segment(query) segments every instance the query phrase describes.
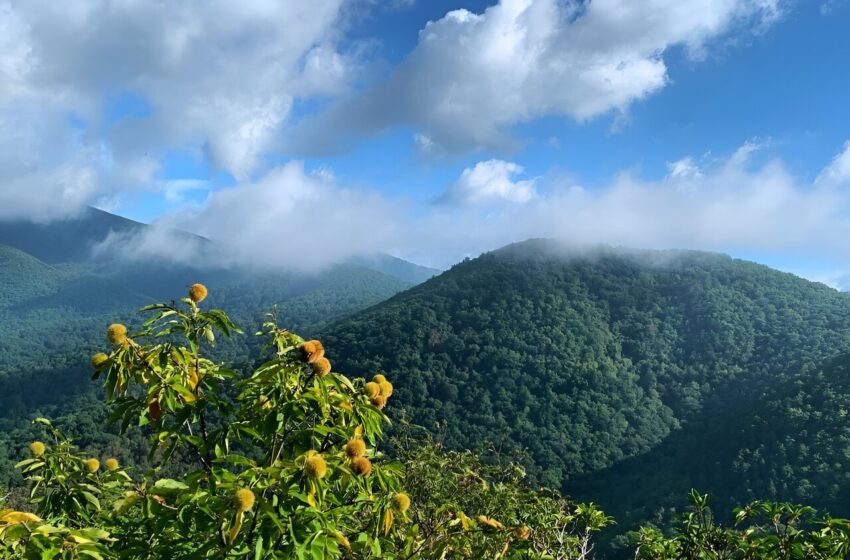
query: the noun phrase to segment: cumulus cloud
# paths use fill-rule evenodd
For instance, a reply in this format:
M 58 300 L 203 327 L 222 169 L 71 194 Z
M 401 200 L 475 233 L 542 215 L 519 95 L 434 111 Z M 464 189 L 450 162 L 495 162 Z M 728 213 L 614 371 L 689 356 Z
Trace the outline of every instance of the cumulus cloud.
M 612 110 L 624 111 L 633 103 L 663 88 L 669 81 L 664 55 L 672 46 L 683 46 L 695 58 L 703 57 L 709 41 L 738 28 L 761 30 L 781 15 L 779 0 L 649 0 L 637 2 L 630 0 L 503 0 L 479 14 L 463 9 L 448 12 L 442 19 L 430 22 L 421 30 L 417 47 L 385 82 L 351 99 L 339 103 L 315 119 L 306 119 L 292 135 L 292 148 L 321 150 L 340 138 L 340 130 L 350 135 L 373 134 L 398 125 L 415 127 L 417 144 L 431 151 L 437 148 L 449 152 L 483 148 L 505 148 L 515 144 L 509 133 L 510 125 L 553 114 L 584 121 Z
M 513 177 L 523 172 L 524 168 L 515 163 L 494 159 L 477 163 L 474 167 L 465 169 L 458 180 L 442 195 L 441 200 L 445 202 L 463 204 L 469 203 L 476 204 L 485 203 L 489 201 L 503 201 L 523 203 L 531 199 L 535 192 L 534 187 L 534 180 L 524 180 L 514 181 Z
M 88 0 L 13 2 L 0 0 L 0 151 L 0 158 L 13 164 L 2 171 L 12 179 L 2 182 L 0 220 L 13 213 L 24 215 L 46 202 L 42 216 L 62 217 L 120 188 L 159 188 L 161 183 L 153 182 L 161 155 L 168 149 L 204 151 L 215 166 L 244 181 L 257 171 L 260 158 L 273 149 L 297 99 L 338 94 L 346 85 L 354 60 L 336 48 L 342 0 L 320 0 L 312 2 L 214 1 L 200 5 L 190 0 L 163 2 Z M 126 95 L 134 95 L 150 107 L 149 115 L 133 118 L 111 118 L 109 103 Z M 36 126 L 20 126 L 32 120 Z M 135 170 L 129 177 L 124 170 Z
M 680 178 L 697 177 L 701 176 L 701 172 L 699 168 L 695 163 L 693 157 L 688 156 L 673 162 L 668 162 L 667 166 L 670 178 Z

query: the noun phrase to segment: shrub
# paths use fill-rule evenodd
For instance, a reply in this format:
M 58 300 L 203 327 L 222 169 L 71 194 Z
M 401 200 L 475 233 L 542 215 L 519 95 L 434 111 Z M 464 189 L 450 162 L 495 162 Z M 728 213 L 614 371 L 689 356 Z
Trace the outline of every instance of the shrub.
M 274 356 L 244 378 L 205 357 L 204 347 L 214 343 L 216 331 L 225 336 L 240 332 L 223 311 L 199 308 L 207 292 L 194 285 L 189 297 L 174 303 L 153 305 L 142 310 L 152 315 L 130 339 L 124 325 L 111 325 L 107 336 L 114 345 L 107 361 L 99 358 L 95 375 L 102 377 L 117 420 L 125 430 L 133 423 L 148 426 L 151 435 L 151 457 L 156 467 L 134 479 L 112 459 L 103 470 L 98 458 L 84 456 L 45 419 L 38 420 L 52 436 L 48 444 L 37 446 L 32 457 L 18 464 L 31 483 L 33 513 L 3 510 L 0 525 L 0 553 L 31 557 L 153 558 L 210 557 L 293 558 L 337 558 L 347 555 L 378 557 L 390 553 L 405 527 L 385 522 L 400 488 L 401 465 L 376 451 L 371 452 L 369 476 L 352 476 L 345 447 L 349 442 L 362 440 L 375 450 L 389 419 L 364 394 L 364 380 L 353 380 L 315 365 L 320 342 L 308 343 L 312 360 L 301 360 L 304 340 L 268 321 L 260 334 L 267 338 Z M 194 457 L 194 466 L 186 466 L 180 479 L 162 477 L 163 471 L 180 457 Z

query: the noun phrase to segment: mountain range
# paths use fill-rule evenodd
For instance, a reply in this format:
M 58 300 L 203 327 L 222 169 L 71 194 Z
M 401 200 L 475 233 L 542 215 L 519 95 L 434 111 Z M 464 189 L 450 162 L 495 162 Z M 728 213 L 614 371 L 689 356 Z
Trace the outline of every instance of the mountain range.
M 88 356 L 102 346 L 104 325 L 117 321 L 139 324 L 134 310 L 149 302 L 181 296 L 189 283 L 203 281 L 210 289 L 210 305 L 226 309 L 248 331 L 275 305 L 279 323 L 304 334 L 320 336 L 336 369 L 356 377 L 384 371 L 397 387 L 393 415 L 428 429 L 448 446 L 520 456 L 532 480 L 600 505 L 618 519 L 618 532 L 607 535 L 607 549 L 614 556 L 627 531 L 648 520 L 664 526 L 680 511 L 691 486 L 714 495 L 721 511 L 755 498 L 806 502 L 840 515 L 850 515 L 850 432 L 846 418 L 850 408 L 850 295 L 755 263 L 700 251 L 650 251 L 605 247 L 572 247 L 549 240 L 528 240 L 465 261 L 442 273 L 385 255 L 361 256 L 314 274 L 279 271 L 252 272 L 187 264 L 132 262 L 92 255 L 92 248 L 109 235 L 142 232 L 146 226 L 94 209 L 78 219 L 46 225 L 0 224 L 0 482 L 15 484 L 11 471 L 32 416 L 49 413 L 85 443 L 104 437 L 97 387 L 89 378 Z M 257 359 L 260 349 L 249 335 L 219 344 L 218 358 L 238 364 Z

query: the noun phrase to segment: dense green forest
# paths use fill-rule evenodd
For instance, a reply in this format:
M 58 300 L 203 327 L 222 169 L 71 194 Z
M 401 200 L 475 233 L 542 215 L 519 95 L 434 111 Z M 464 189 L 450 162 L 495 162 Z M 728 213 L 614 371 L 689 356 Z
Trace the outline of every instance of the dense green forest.
M 847 417 L 850 407 L 850 355 L 843 354 L 808 372 L 761 380 L 741 389 L 737 399 L 726 392 L 710 400 L 704 412 L 651 451 L 623 462 L 609 469 L 572 480 L 568 488 L 575 497 L 596 500 L 618 519 L 618 528 L 606 535 L 606 540 L 613 538 L 616 548 L 627 550 L 630 542 L 623 534 L 648 520 L 666 527 L 687 509 L 686 493 L 693 487 L 712 495 L 712 507 L 724 513 L 755 499 L 787 501 L 815 505 L 822 510 L 845 516 L 850 513 L 850 428 Z M 732 521 L 728 514 L 719 516 L 724 523 Z
M 148 426 L 150 452 L 146 464 L 119 457 L 115 445 L 80 448 L 47 418 L 35 418 L 36 438 L 27 445 L 27 456 L 15 465 L 29 488 L 10 494 L 0 491 L 0 558 L 12 560 L 61 558 L 66 560 L 221 559 L 287 560 L 292 559 L 433 560 L 455 558 L 502 558 L 506 560 L 586 559 L 593 536 L 611 520 L 593 504 L 575 504 L 554 492 L 533 489 L 524 483 L 523 468 L 511 463 L 485 464 L 470 452 L 450 453 L 424 437 L 404 446 L 405 454 L 390 457 L 381 449 L 389 419 L 383 411 L 394 390 L 387 377 L 349 378 L 335 371 L 319 340 L 306 340 L 269 319 L 262 324 L 263 360 L 238 372 L 209 358 L 207 351 L 219 340 L 242 332 L 223 310 L 202 307 L 210 292 L 206 285 L 195 283 L 180 300 L 145 306 L 148 320 L 134 329 L 114 322 L 105 329 L 106 339 L 91 363 L 95 376 L 102 379 L 109 409 L 119 419 L 122 432 L 133 425 Z
M 458 265 L 440 276 L 331 327 L 321 334 L 341 365 L 352 371 L 386 371 L 395 374 L 400 398 L 396 403 L 411 420 L 435 430 L 450 447 L 477 448 L 488 440 L 502 447 L 526 449 L 529 472 L 540 482 L 598 502 L 620 520 L 618 531 L 630 530 L 634 521 L 657 518 L 667 524 L 684 503 L 690 487 L 718 494 L 723 511 L 755 497 L 812 502 L 845 514 L 850 481 L 846 477 L 847 430 L 844 416 L 849 396 L 838 353 L 849 346 L 850 295 L 759 265 L 711 253 L 615 250 L 573 251 L 547 241 L 532 241 L 511 246 Z

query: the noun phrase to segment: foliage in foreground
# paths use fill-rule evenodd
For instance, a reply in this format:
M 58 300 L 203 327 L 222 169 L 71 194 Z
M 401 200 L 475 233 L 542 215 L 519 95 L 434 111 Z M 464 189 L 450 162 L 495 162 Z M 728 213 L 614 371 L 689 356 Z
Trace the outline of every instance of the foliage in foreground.
M 691 498 L 693 511 L 685 515 L 675 536 L 667 538 L 656 528 L 645 527 L 639 532 L 636 559 L 641 560 L 838 560 L 850 557 L 850 520 L 816 516 L 813 508 L 785 503 L 756 502 L 735 511 L 736 528 L 725 528 L 715 523 L 708 506 L 708 496 L 692 491 Z
M 588 558 L 591 534 L 609 522 L 594 506 L 573 505 L 560 498 L 524 489 L 518 477 L 497 477 L 469 454 L 445 453 L 425 442 L 408 454 L 408 494 L 403 489 L 404 466 L 376 449 L 389 421 L 382 411 L 393 392 L 392 384 L 380 373 L 368 382 L 334 373 L 319 341 L 306 341 L 268 321 L 260 335 L 267 337 L 274 356 L 244 377 L 204 357 L 203 351 L 219 336 L 240 332 L 223 311 L 199 308 L 207 293 L 203 285 L 194 285 L 182 303 L 158 304 L 143 309 L 153 315 L 132 336 L 122 324 L 111 325 L 107 332 L 113 351 L 92 357 L 96 375 L 103 377 L 115 420 L 125 429 L 135 423 L 151 431 L 151 470 L 137 475 L 114 459 L 83 455 L 47 419 L 37 419 L 50 437 L 30 445 L 31 458 L 17 464 L 30 482 L 29 512 L 0 508 L 0 558 L 266 558 L 526 558 Z M 189 457 L 196 466 L 180 470 Z
M 485 462 L 469 451 L 448 451 L 431 442 L 422 443 L 415 441 L 399 447 L 406 470 L 405 482 L 411 499 L 421 507 L 412 509 L 411 519 L 420 538 L 414 552 L 416 558 L 430 559 L 457 558 L 536 558 L 556 560 L 587 559 L 592 557 L 594 549 L 592 537 L 613 521 L 593 504 L 574 504 L 556 493 L 530 489 L 524 482 L 526 472 L 518 463 L 497 461 Z
M 447 451 L 428 440 L 400 440 L 397 461 L 377 449 L 389 420 L 383 412 L 394 386 L 380 373 L 368 382 L 334 373 L 319 341 L 306 341 L 268 321 L 260 334 L 269 341 L 273 357 L 244 377 L 204 357 L 203 350 L 219 336 L 239 331 L 223 311 L 199 309 L 207 290 L 196 284 L 182 302 L 149 306 L 152 317 L 132 336 L 122 324 L 111 325 L 107 332 L 113 351 L 92 357 L 97 376 L 103 377 L 115 419 L 125 429 L 135 422 L 151 432 L 151 469 L 139 475 L 112 458 L 84 455 L 46 419 L 35 420 L 50 437 L 31 443 L 30 458 L 17 464 L 30 482 L 28 506 L 12 510 L 0 504 L 0 559 L 159 559 L 163 558 L 330 559 L 436 559 L 487 558 L 518 560 L 587 560 L 593 556 L 592 537 L 612 521 L 592 504 L 575 504 L 555 494 L 526 487 L 524 469 L 513 462 L 483 461 L 472 453 Z M 693 493 L 694 508 L 673 537 L 647 526 L 637 535 L 637 560 L 798 560 L 840 560 L 850 554 L 850 520 L 815 517 L 812 508 L 757 502 L 737 512 L 737 527 L 724 529 L 712 520 L 705 496 Z

